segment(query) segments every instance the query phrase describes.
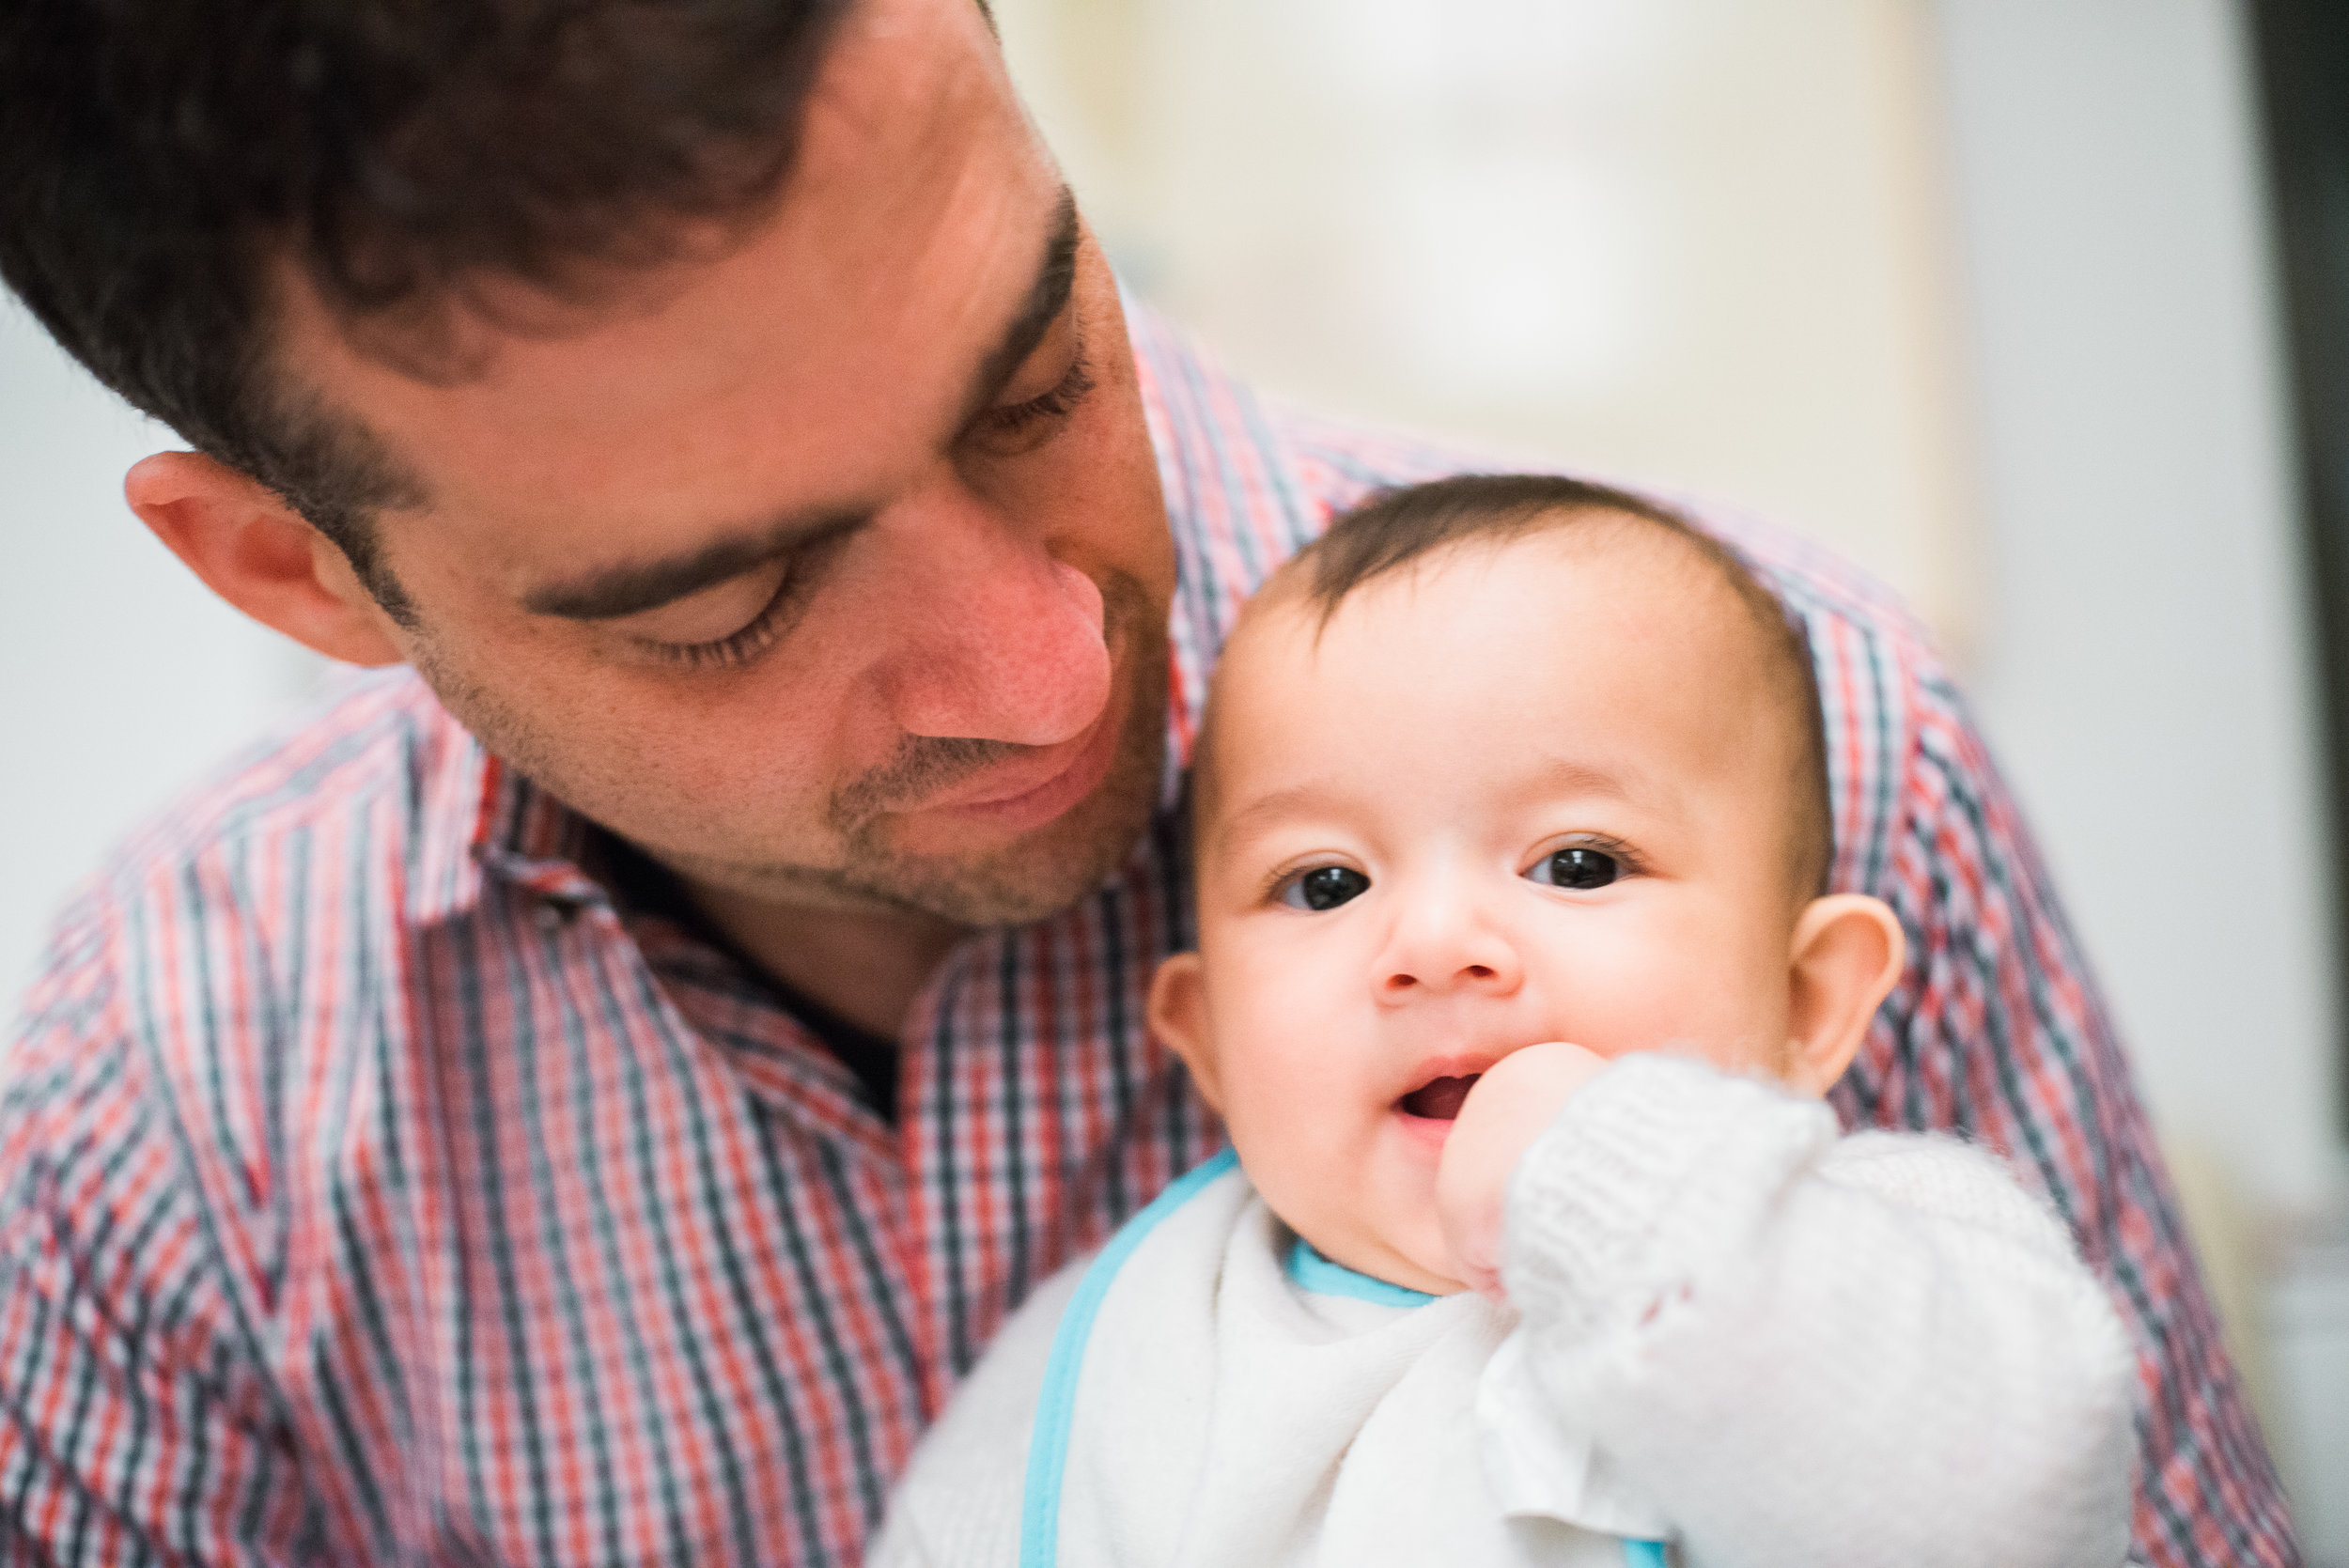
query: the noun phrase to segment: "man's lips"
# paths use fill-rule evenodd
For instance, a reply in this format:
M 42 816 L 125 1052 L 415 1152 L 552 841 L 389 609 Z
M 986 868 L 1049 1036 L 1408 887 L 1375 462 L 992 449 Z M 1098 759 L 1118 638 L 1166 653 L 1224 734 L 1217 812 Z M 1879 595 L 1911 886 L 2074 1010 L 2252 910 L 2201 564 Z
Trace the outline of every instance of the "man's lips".
M 1052 821 L 1093 792 L 1107 774 L 1114 759 L 1124 704 L 1112 701 L 1084 733 L 1066 742 L 987 770 L 967 783 L 914 809 L 910 815 L 949 816 L 971 824 L 1020 831 Z

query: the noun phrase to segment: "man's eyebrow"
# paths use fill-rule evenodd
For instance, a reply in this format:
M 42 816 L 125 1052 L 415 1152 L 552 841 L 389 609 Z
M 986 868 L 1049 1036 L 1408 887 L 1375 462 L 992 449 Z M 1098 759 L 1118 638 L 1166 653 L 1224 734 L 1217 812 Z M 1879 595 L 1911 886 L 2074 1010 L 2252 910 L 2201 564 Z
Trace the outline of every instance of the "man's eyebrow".
M 666 559 L 606 568 L 528 591 L 521 602 L 531 613 L 579 620 L 613 619 L 649 611 L 729 579 L 801 543 L 865 521 L 865 513 L 832 511 L 786 517 Z M 958 430 L 989 406 L 1066 306 L 1072 293 L 1081 227 L 1072 191 L 1061 188 L 1045 253 L 1023 304 L 971 380 Z
M 535 613 L 587 621 L 619 618 L 658 608 L 736 576 L 795 547 L 863 523 L 870 515 L 863 510 L 832 510 L 789 514 L 668 558 L 598 569 L 570 580 L 534 588 L 523 596 L 522 607 Z
M 990 406 L 1066 306 L 1073 289 L 1081 228 L 1073 193 L 1064 185 L 1055 207 L 1050 233 L 1040 266 L 1023 305 L 971 380 L 957 427 L 959 431 Z

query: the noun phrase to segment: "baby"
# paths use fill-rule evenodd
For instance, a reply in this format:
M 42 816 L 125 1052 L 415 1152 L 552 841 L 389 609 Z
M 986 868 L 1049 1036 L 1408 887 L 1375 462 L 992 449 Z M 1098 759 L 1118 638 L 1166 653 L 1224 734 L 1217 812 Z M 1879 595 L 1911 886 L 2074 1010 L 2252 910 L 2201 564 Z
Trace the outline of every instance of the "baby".
M 1801 635 L 1733 555 L 1647 501 L 1562 478 L 1464 477 L 1387 494 L 1334 526 L 1253 600 L 1224 650 L 1193 772 L 1199 945 L 1156 976 L 1150 1019 L 1225 1119 L 1236 1152 L 1194 1172 L 1018 1313 L 916 1455 L 871 1561 L 886 1565 L 1624 1564 L 2119 1565 L 2127 1548 L 2133 1364 L 2117 1318 L 2061 1228 L 1992 1156 L 1952 1140 L 1869 1131 L 1843 1138 L 1820 1097 L 1842 1075 L 1904 965 L 1902 927 L 1879 901 L 1824 890 L 1832 841 L 1819 705 Z

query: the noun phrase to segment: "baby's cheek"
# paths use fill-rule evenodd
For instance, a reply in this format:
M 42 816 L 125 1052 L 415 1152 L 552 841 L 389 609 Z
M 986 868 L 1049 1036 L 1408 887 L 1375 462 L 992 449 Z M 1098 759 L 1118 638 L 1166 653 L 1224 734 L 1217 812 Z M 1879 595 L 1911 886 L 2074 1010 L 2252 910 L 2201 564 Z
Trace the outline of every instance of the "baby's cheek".
M 1366 1113 L 1361 1087 L 1341 1071 L 1290 1068 L 1256 1077 L 1247 1087 L 1244 1106 L 1235 1107 L 1235 1113 L 1257 1130 L 1257 1139 L 1283 1159 L 1300 1164 L 1308 1160 L 1325 1164 L 1345 1159 L 1360 1138 Z
M 1607 1058 L 1670 1048 L 1691 1048 L 1708 1058 L 1740 1048 L 1752 1034 L 1750 988 L 1737 963 L 1701 965 L 1688 960 L 1688 948 L 1676 940 L 1609 944 L 1612 951 L 1583 952 L 1561 1002 L 1565 1026 L 1560 1037 Z
M 1662 975 L 1650 979 L 1642 972 L 1652 967 L 1646 955 L 1626 953 L 1621 964 L 1610 968 L 1604 981 L 1577 986 L 1564 1004 L 1568 1021 L 1565 1040 L 1607 1057 L 1653 1048 L 1666 1039 L 1688 1033 L 1701 1019 L 1705 1009 L 1698 999 L 1672 993 L 1681 984 L 1677 977 Z
M 1283 1204 L 1306 1205 L 1326 1212 L 1357 1188 L 1372 1132 L 1370 1112 L 1362 1103 L 1362 1088 L 1335 1065 L 1290 1061 L 1260 1063 L 1257 1070 L 1227 1081 L 1230 1092 L 1225 1114 L 1237 1149 L 1255 1184 L 1284 1219 L 1293 1219 Z

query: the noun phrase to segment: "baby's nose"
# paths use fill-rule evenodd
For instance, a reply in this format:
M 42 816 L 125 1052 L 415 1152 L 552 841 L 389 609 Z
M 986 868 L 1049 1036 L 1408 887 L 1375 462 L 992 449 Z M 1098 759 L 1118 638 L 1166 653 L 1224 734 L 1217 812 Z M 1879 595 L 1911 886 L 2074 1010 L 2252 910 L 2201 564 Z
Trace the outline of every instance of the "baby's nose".
M 1505 910 L 1498 908 L 1472 867 L 1442 866 L 1396 885 L 1392 926 L 1372 974 L 1375 992 L 1381 1001 L 1399 1005 L 1420 995 L 1513 991 L 1523 980 L 1523 970 Z
M 1453 986 L 1469 986 L 1499 984 L 1502 977 L 1502 970 L 1495 965 L 1472 961 L 1456 966 L 1448 976 L 1440 966 L 1433 967 L 1427 980 L 1410 969 L 1397 969 L 1387 977 L 1385 987 L 1391 993 L 1400 993 L 1433 982 L 1441 986 L 1446 981 Z

